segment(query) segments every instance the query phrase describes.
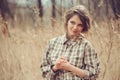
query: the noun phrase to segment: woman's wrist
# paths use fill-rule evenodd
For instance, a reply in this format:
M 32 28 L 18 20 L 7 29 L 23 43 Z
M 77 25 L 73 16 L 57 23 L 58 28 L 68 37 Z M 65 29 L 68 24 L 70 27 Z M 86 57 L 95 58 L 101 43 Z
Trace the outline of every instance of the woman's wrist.
M 52 64 L 51 68 L 55 73 L 57 70 L 57 69 L 54 64 L 53 66 Z
M 77 75 L 81 77 L 85 77 L 87 74 L 85 70 L 79 68 L 74 66 L 75 65 L 70 65 L 69 70 L 70 71 Z

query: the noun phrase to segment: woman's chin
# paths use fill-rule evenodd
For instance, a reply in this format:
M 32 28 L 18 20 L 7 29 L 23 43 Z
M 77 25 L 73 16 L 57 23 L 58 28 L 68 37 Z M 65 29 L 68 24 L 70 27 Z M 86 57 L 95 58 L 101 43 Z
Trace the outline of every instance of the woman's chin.
M 79 35 L 80 34 L 75 33 L 71 34 L 75 37 Z
M 72 37 L 77 37 L 78 35 L 77 34 L 73 34 L 73 35 L 70 36 Z

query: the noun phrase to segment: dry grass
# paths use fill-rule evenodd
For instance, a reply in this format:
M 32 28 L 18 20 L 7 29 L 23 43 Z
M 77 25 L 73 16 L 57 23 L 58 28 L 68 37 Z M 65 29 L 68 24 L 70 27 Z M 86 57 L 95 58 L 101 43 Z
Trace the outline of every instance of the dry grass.
M 43 28 L 31 29 L 29 28 L 24 31 L 18 27 L 16 28 L 9 28 L 9 31 L 11 36 L 9 37 L 4 36 L 1 31 L 0 34 L 0 80 L 42 80 L 40 72 L 40 68 L 39 68 L 41 60 L 42 55 L 44 51 L 46 45 L 49 40 L 50 39 L 56 36 L 63 34 L 64 32 L 63 28 L 57 27 L 53 28 L 47 27 Z M 94 24 L 94 26 L 89 34 L 87 35 L 89 40 L 92 42 L 96 49 L 99 55 L 101 64 L 101 72 L 100 76 L 98 80 L 120 80 L 120 43 L 120 34 L 116 33 L 112 30 L 111 25 L 106 23 L 102 23 L 98 25 Z

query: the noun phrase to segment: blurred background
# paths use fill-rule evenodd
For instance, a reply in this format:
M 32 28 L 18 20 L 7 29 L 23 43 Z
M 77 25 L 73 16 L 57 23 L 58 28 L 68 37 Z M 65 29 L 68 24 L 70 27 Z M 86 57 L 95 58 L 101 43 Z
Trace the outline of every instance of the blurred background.
M 98 79 L 96 80 L 120 80 L 120 0 L 1 0 L 0 3 L 0 80 L 43 80 L 41 76 L 40 69 L 40 67 L 41 59 L 47 44 L 50 39 L 57 36 L 64 34 L 64 15 L 65 11 L 74 6 L 82 4 L 83 5 L 89 10 L 91 17 L 91 22 L 92 26 L 90 32 L 84 35 L 91 41 L 97 52 L 100 59 L 100 62 L 101 72 Z

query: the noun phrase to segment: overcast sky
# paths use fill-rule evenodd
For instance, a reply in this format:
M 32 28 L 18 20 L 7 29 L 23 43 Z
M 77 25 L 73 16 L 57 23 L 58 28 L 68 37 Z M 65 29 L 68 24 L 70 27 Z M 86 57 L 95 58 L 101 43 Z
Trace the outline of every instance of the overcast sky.
M 13 3 L 17 3 L 18 5 L 25 6 L 27 5 L 28 7 L 28 5 L 31 6 L 37 5 L 37 0 L 8 0 L 8 1 Z M 62 0 L 62 6 L 65 6 L 67 8 L 71 6 L 72 5 L 71 1 L 72 1 L 74 6 L 75 5 L 78 3 L 76 1 L 78 0 Z M 51 0 L 40 0 L 42 1 L 42 5 L 45 7 L 51 6 Z M 61 0 L 56 0 L 56 5 L 60 5 Z M 83 0 L 83 3 L 86 3 L 87 0 Z

